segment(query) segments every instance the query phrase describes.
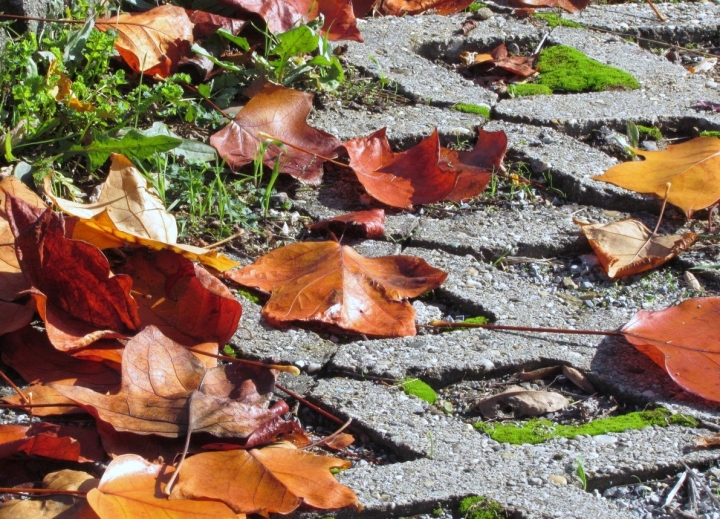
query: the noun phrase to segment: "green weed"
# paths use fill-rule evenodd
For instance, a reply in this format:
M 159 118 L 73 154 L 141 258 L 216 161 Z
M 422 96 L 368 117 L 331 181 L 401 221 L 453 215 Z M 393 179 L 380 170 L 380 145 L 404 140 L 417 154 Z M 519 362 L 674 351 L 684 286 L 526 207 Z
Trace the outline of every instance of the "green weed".
M 401 383 L 402 388 L 406 394 L 415 396 L 433 405 L 437 401 L 438 397 L 437 393 L 435 392 L 433 388 L 424 382 L 416 378 L 405 378 Z
M 584 490 L 587 490 L 587 476 L 584 470 L 583 459 L 581 456 L 577 456 L 576 461 L 577 463 L 576 474 L 580 480 Z
M 499 519 L 506 516 L 500 504 L 492 499 L 482 496 L 470 496 L 461 500 L 459 507 L 459 513 L 466 519 Z
M 556 13 L 537 13 L 532 16 L 538 19 L 544 20 L 551 27 L 563 26 L 567 27 L 578 28 L 584 28 L 586 27 L 580 24 L 564 18 L 560 15 Z

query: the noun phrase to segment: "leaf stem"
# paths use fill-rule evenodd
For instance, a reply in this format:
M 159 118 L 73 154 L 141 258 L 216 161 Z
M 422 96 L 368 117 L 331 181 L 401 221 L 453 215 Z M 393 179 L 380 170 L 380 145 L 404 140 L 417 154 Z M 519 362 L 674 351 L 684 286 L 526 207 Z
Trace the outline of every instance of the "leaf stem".
M 206 352 L 192 347 L 187 347 L 188 350 L 195 353 L 234 363 L 239 363 L 267 369 L 274 369 L 296 375 L 300 375 L 300 371 L 296 366 L 288 365 L 269 364 L 257 361 L 253 361 L 244 359 L 240 359 L 228 356 Z
M 22 402 L 29 403 L 30 401 L 15 384 L 7 376 L 4 372 L 0 371 L 0 377 L 19 395 L 22 401 Z
M 304 398 L 298 394 L 276 383 L 275 386 L 278 390 L 282 391 L 294 398 L 308 407 L 319 413 L 329 419 L 335 422 L 344 425 L 345 421 L 337 417 L 315 405 L 311 403 Z
M 314 156 L 341 167 L 345 168 L 349 168 L 349 165 L 324 156 L 308 150 L 298 146 L 285 141 L 281 139 L 266 133 L 258 130 L 257 135 L 264 138 L 274 140 L 294 149 Z
M 0 494 L 18 494 L 22 493 L 39 494 L 51 494 L 70 495 L 85 496 L 89 491 L 75 491 L 71 490 L 49 489 L 18 488 L 8 487 L 0 487 Z
M 452 328 L 482 328 L 494 330 L 522 331 L 546 333 L 577 334 L 582 335 L 625 336 L 622 332 L 615 330 L 591 330 L 535 327 L 517 326 L 488 324 L 484 324 L 457 322 L 449 322 L 435 319 L 430 322 L 429 326 L 441 328 L 443 327 Z

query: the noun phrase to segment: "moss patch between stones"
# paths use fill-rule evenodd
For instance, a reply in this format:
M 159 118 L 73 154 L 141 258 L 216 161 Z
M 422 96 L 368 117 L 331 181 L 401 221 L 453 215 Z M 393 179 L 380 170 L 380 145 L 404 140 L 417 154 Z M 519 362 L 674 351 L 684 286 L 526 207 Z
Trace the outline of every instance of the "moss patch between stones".
M 261 299 L 257 295 L 245 290 L 239 289 L 237 291 L 237 295 L 241 296 L 250 301 L 256 304 L 261 304 Z
M 451 107 L 455 110 L 465 113 L 470 113 L 477 114 L 481 115 L 487 119 L 490 119 L 490 108 L 486 106 L 479 105 L 467 103 L 459 103 Z
M 556 13 L 539 13 L 532 15 L 536 18 L 541 19 L 548 23 L 550 27 L 564 26 L 568 27 L 577 28 L 584 28 L 586 27 L 580 24 L 564 18 L 560 15 Z
M 508 86 L 508 93 L 515 96 L 545 95 L 551 95 L 553 92 L 551 88 L 545 85 L 534 83 L 524 83 L 522 84 L 512 84 Z
M 568 46 L 558 45 L 546 49 L 540 53 L 536 68 L 540 73 L 539 84 L 547 86 L 554 92 L 590 92 L 603 91 L 609 88 L 618 88 L 637 89 L 641 86 L 635 77 L 624 71 L 601 63 L 586 56 L 581 52 Z
M 638 131 L 641 135 L 645 135 L 649 138 L 656 141 L 662 140 L 663 136 L 660 130 L 654 126 L 650 127 L 640 125 L 636 125 Z
M 433 388 L 424 382 L 416 378 L 406 378 L 401 383 L 403 389 L 406 394 L 415 396 L 433 405 L 437 401 L 438 397 L 437 393 L 435 392 Z
M 459 512 L 467 519 L 497 519 L 505 517 L 501 506 L 498 502 L 483 496 L 469 496 L 460 501 Z
M 620 416 L 595 420 L 585 424 L 574 426 L 559 425 L 544 419 L 533 419 L 519 426 L 511 424 L 489 424 L 482 422 L 475 423 L 474 427 L 478 430 L 486 433 L 495 440 L 502 443 L 521 444 L 534 444 L 558 437 L 570 438 L 585 434 L 593 436 L 610 432 L 620 432 L 632 429 L 641 429 L 650 425 L 666 426 L 670 424 L 686 426 L 697 426 L 699 421 L 689 416 L 678 414 L 673 415 L 667 409 L 659 408 L 654 410 L 629 413 Z
M 700 134 L 700 136 L 709 136 L 713 137 L 720 138 L 720 131 L 702 131 Z

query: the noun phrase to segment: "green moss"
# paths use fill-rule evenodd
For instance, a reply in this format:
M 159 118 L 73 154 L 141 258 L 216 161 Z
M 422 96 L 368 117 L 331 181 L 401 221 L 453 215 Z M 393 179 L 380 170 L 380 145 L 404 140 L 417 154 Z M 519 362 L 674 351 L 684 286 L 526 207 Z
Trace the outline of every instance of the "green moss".
M 489 324 L 490 320 L 486 317 L 482 316 L 478 316 L 476 317 L 472 317 L 468 318 L 461 322 L 463 322 L 473 324 Z
M 669 424 L 687 426 L 697 426 L 698 422 L 694 418 L 679 414 L 673 415 L 667 410 L 663 408 L 653 410 L 629 413 L 624 415 L 592 421 L 586 424 L 574 426 L 557 425 L 548 420 L 540 419 L 532 419 L 520 426 L 509 424 L 500 424 L 492 425 L 481 422 L 474 424 L 475 429 L 485 432 L 498 442 L 517 444 L 534 444 L 558 437 L 572 438 L 578 435 L 586 434 L 591 436 L 613 432 L 620 432 L 631 429 L 639 429 L 652 425 L 665 426 Z
M 403 389 L 406 394 L 415 396 L 433 405 L 438 399 L 437 393 L 433 389 L 433 388 L 424 382 L 416 378 L 406 378 L 401 383 Z
M 546 21 L 550 27 L 564 26 L 568 27 L 579 28 L 584 28 L 586 27 L 580 24 L 564 18 L 560 15 L 556 13 L 537 13 L 533 17 Z
M 460 501 L 459 512 L 467 519 L 498 519 L 505 516 L 501 506 L 498 502 L 483 496 L 469 496 Z
M 638 131 L 641 135 L 645 135 L 655 141 L 662 140 L 663 136 L 661 132 L 658 128 L 654 127 L 649 127 L 640 125 L 636 125 Z
M 700 136 L 708 136 L 713 137 L 720 138 L 720 131 L 702 131 L 700 134 Z
M 237 354 L 234 349 L 231 345 L 228 344 L 224 346 L 223 350 L 223 354 L 227 356 L 229 356 L 235 358 L 237 357 Z
M 521 84 L 517 84 L 509 85 L 508 89 L 508 93 L 515 96 L 546 95 L 551 95 L 553 92 L 551 88 L 545 85 L 534 83 L 525 83 Z
M 621 87 L 631 89 L 641 88 L 639 82 L 630 74 L 619 69 L 605 65 L 589 58 L 579 51 L 570 47 L 559 45 L 550 47 L 541 52 L 536 67 L 540 73 L 539 84 L 547 86 L 554 92 L 586 92 L 601 91 L 611 88 Z
M 487 7 L 487 4 L 480 2 L 473 2 L 465 9 L 469 12 L 473 13 L 477 12 L 480 8 Z
M 454 110 L 466 113 L 480 114 L 487 119 L 490 119 L 490 108 L 486 106 L 479 105 L 467 103 L 459 103 L 452 107 Z
M 261 298 L 256 295 L 248 291 L 240 289 L 237 290 L 237 296 L 241 296 L 250 301 L 256 304 L 261 304 Z

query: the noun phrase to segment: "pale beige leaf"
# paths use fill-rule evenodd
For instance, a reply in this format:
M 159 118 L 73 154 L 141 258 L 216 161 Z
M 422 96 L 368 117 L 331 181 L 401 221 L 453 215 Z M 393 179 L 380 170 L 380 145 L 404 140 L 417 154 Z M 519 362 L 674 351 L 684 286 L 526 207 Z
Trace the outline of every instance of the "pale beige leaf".
M 697 240 L 697 235 L 690 232 L 681 235 L 653 236 L 651 231 L 641 222 L 633 219 L 625 219 L 608 224 L 587 224 L 576 221 L 589 241 L 599 260 L 609 277 L 614 278 L 632 275 L 655 268 L 665 263 L 692 245 Z
M 561 394 L 543 391 L 526 390 L 519 386 L 510 386 L 502 393 L 476 401 L 474 406 L 485 418 L 517 418 L 529 416 L 539 416 L 547 413 L 559 411 L 568 405 L 569 401 Z

